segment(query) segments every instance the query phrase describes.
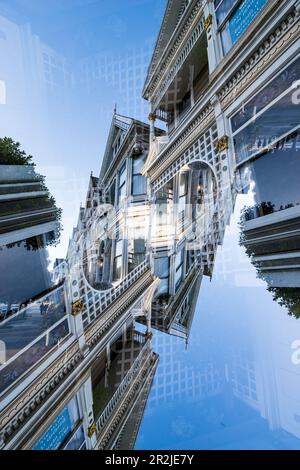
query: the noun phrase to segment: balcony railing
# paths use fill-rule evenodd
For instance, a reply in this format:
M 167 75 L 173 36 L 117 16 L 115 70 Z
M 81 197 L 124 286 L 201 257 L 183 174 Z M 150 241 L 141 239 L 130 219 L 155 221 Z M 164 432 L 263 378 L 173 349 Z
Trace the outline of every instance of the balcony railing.
M 151 344 L 150 339 L 146 339 L 145 343 L 136 359 L 120 384 L 118 388 L 105 408 L 101 414 L 96 421 L 97 437 L 99 437 L 102 431 L 111 419 L 113 415 L 118 409 L 123 397 L 128 393 L 134 380 L 138 378 L 143 370 L 148 367 L 148 363 L 147 359 L 151 356 L 151 350 L 150 346 Z
M 150 260 L 146 259 L 134 269 L 115 287 L 107 291 L 102 292 L 95 289 L 87 283 L 86 279 L 85 279 L 88 289 L 88 303 L 87 307 L 89 315 L 93 315 L 95 319 L 101 315 L 107 308 L 136 282 L 149 268 L 149 261 Z M 92 321 L 84 322 L 84 326 L 87 327 Z M 82 300 L 85 304 L 86 302 L 84 296 Z M 86 311 L 82 313 L 85 315 Z

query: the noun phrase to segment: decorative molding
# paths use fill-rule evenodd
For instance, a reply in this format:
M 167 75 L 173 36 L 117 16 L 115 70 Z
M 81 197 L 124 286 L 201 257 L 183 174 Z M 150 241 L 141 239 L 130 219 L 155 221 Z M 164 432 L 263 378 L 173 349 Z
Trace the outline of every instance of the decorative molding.
M 155 113 L 150 113 L 148 117 L 149 122 L 150 121 L 154 121 L 153 122 L 155 121 L 157 117 Z
M 92 437 L 96 432 L 97 429 L 96 424 L 94 421 L 88 428 L 87 433 L 89 438 L 93 438 Z
M 213 21 L 213 17 L 210 13 L 204 21 L 204 27 L 206 31 L 211 27 Z
M 74 317 L 81 313 L 86 307 L 84 303 L 80 299 L 72 303 L 72 309 L 71 313 Z
M 228 150 L 229 146 L 229 137 L 227 135 L 223 135 L 217 142 L 216 145 L 216 149 L 218 152 L 222 152 L 223 151 Z
M 109 449 L 112 439 L 116 438 L 115 431 L 123 427 L 118 425 L 128 416 L 145 386 L 147 385 L 148 381 L 152 379 L 158 363 L 158 357 L 155 353 L 151 352 L 144 360 L 144 362 L 134 379 L 130 384 L 126 392 L 122 397 L 113 410 L 111 418 L 105 424 L 103 428 L 97 426 L 97 448 L 101 447 L 103 449 Z

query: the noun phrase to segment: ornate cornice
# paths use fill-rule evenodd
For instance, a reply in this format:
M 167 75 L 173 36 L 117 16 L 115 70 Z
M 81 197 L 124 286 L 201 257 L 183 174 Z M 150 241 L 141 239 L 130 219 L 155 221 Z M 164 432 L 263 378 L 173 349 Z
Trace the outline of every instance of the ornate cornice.
M 45 402 L 52 394 L 73 371 L 82 362 L 83 356 L 79 348 L 78 341 L 74 341 L 71 346 L 66 349 L 36 380 L 0 413 L 0 441 L 5 443 L 13 437 L 20 429 Z M 136 282 L 132 285 L 112 304 L 103 313 L 99 319 L 94 321 L 87 330 L 86 335 L 87 345 L 92 348 L 96 346 L 97 341 L 102 337 L 142 293 L 150 286 L 153 281 L 151 270 L 149 269 L 140 276 Z M 91 353 L 89 362 L 84 367 L 90 367 L 90 365 L 95 359 Z
M 202 1 L 198 0 L 184 24 L 182 29 L 178 35 L 175 42 L 170 50 L 167 55 L 164 61 L 158 64 L 153 72 L 148 84 L 145 95 L 151 96 L 158 87 L 163 77 L 169 68 L 171 63 L 176 59 L 176 55 L 180 49 L 182 49 L 190 34 L 190 31 L 193 29 L 196 22 L 202 15 Z M 204 29 L 204 27 L 202 18 L 202 25 Z

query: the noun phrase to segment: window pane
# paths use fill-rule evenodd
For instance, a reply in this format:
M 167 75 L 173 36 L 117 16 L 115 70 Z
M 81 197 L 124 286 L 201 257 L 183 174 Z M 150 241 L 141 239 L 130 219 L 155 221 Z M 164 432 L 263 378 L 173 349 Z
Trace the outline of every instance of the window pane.
M 132 159 L 133 169 L 133 174 L 141 174 L 145 159 L 145 157 L 144 155 L 140 155 L 142 156 L 135 157 Z
M 122 256 L 123 240 L 118 240 L 116 243 L 116 252 L 115 256 Z
M 176 271 L 175 278 L 175 289 L 176 291 L 179 287 L 181 283 L 182 279 L 183 272 L 183 268 L 182 266 Z
M 146 194 L 147 187 L 146 184 L 146 179 L 144 176 L 140 175 L 134 175 L 132 181 L 132 194 L 135 195 L 142 195 Z
M 122 257 L 120 256 L 118 257 L 116 257 L 114 261 L 114 279 L 115 281 L 120 279 L 121 278 L 122 266 Z
M 119 204 L 124 198 L 125 200 L 126 194 L 126 186 L 124 183 L 121 187 L 119 187 L 118 198 Z
M 183 173 L 182 175 L 181 173 L 180 180 L 179 193 L 179 197 L 182 197 L 186 195 L 187 193 L 187 185 L 188 177 L 187 173 Z
M 226 16 L 233 6 L 237 1 L 238 0 L 225 0 L 221 1 L 219 0 L 215 0 L 215 7 L 217 8 L 216 13 L 217 23 L 219 24 L 224 20 Z
M 161 258 L 155 259 L 155 275 L 157 275 L 160 279 L 164 279 L 168 278 L 169 274 L 169 259 L 168 257 L 165 257 Z
M 125 163 L 120 170 L 119 175 L 119 189 L 126 181 L 126 163 Z
M 293 104 L 292 97 L 293 90 L 282 98 L 264 113 L 235 136 L 235 147 L 237 164 L 241 162 L 271 145 L 275 140 L 299 126 L 300 118 L 300 105 Z
M 244 106 L 238 112 L 231 120 L 232 127 L 232 131 L 235 132 L 243 125 L 268 105 L 300 78 L 300 57 L 284 70 L 265 87 L 250 101 Z

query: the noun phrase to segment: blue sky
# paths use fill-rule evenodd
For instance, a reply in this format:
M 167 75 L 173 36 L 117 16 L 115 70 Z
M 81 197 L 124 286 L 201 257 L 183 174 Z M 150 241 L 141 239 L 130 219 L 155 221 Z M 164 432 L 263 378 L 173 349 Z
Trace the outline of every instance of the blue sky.
M 0 106 L 0 120 L 1 136 L 8 135 L 21 142 L 24 149 L 33 155 L 41 173 L 46 174 L 48 186 L 62 209 L 64 229 L 61 245 L 55 250 L 51 249 L 51 258 L 64 257 L 72 227 L 76 222 L 80 202 L 84 200 L 89 174 L 98 175 L 114 106 L 117 102 L 119 113 L 146 120 L 148 108 L 141 96 L 142 86 L 167 0 L 113 0 L 108 2 L 101 0 L 0 0 L 0 80 L 5 80 L 7 91 L 7 103 Z M 62 80 L 60 70 L 54 67 L 56 80 L 63 82 L 49 91 L 49 85 L 45 78 L 47 71 L 43 62 L 46 45 L 63 59 L 68 76 Z M 113 70 L 120 62 L 120 58 L 125 60 L 121 74 L 112 79 L 111 70 L 106 68 L 105 76 L 97 77 L 96 63 L 102 65 L 106 59 L 111 61 Z M 88 59 L 88 78 L 96 77 L 91 88 L 83 69 L 87 57 Z M 133 60 L 133 70 L 128 68 Z

